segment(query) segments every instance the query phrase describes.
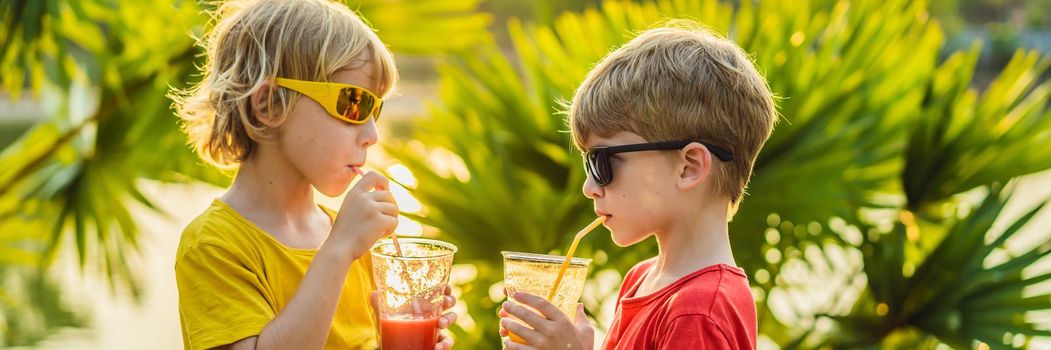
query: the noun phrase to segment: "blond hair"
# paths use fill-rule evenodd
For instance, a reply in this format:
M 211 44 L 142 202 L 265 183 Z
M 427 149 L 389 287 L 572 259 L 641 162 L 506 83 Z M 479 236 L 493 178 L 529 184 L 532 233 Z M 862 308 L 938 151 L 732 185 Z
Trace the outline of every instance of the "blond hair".
M 645 31 L 623 46 L 610 53 L 592 69 L 575 93 L 568 112 L 575 146 L 580 149 L 587 147 L 587 138 L 593 135 L 608 137 L 620 131 L 632 132 L 651 142 L 663 141 L 696 140 L 707 142 L 732 153 L 734 159 L 729 162 L 716 161 L 713 168 L 715 191 L 730 198 L 731 216 L 741 200 L 759 150 L 769 137 L 777 118 L 773 97 L 765 80 L 758 72 L 749 57 L 734 43 L 692 23 L 686 22 L 672 22 L 663 27 Z
M 251 108 L 250 97 L 275 77 L 327 82 L 331 75 L 342 69 L 357 69 L 371 63 L 375 71 L 368 73 L 378 82 L 379 94 L 386 97 L 393 90 L 397 77 L 393 56 L 367 24 L 344 5 L 324 0 L 249 0 L 224 2 L 214 15 L 215 26 L 200 43 L 206 50 L 206 63 L 202 68 L 202 80 L 190 90 L 171 92 L 176 111 L 181 119 L 190 144 L 205 161 L 221 168 L 234 168 L 253 154 L 258 144 L 273 134 L 273 130 L 256 118 Z M 299 95 L 291 90 L 278 88 L 271 91 L 268 103 L 269 109 L 277 112 L 274 122 L 279 124 L 287 117 Z

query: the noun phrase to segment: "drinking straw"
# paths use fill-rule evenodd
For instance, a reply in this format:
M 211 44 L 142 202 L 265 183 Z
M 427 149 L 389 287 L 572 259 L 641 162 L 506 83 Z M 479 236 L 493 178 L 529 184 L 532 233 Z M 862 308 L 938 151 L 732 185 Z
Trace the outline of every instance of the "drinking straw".
M 548 300 L 553 300 L 562 280 L 579 242 L 583 237 L 598 226 L 604 223 L 608 217 L 604 215 L 597 218 L 584 228 L 577 233 L 566 255 L 564 262 L 563 262 L 553 285 L 547 297 Z

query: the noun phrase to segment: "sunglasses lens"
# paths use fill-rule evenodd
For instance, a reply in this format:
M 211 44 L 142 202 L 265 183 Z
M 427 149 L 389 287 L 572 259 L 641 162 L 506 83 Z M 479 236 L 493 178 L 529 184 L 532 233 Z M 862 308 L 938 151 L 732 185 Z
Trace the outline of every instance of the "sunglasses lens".
M 587 170 L 590 175 L 599 186 L 607 186 L 611 181 L 611 171 L 608 159 L 602 152 L 589 152 L 587 155 Z
M 365 93 L 361 93 L 361 99 L 359 105 L 360 112 L 362 112 L 358 121 L 366 122 L 368 118 L 373 117 L 378 118 L 378 115 L 373 115 L 376 105 L 376 100 L 371 94 Z
M 359 88 L 343 88 L 340 92 L 337 102 L 337 110 L 342 112 L 343 117 L 356 122 L 365 122 L 371 117 L 378 119 L 378 113 L 379 109 L 377 104 L 380 103 L 375 96 L 363 89 Z

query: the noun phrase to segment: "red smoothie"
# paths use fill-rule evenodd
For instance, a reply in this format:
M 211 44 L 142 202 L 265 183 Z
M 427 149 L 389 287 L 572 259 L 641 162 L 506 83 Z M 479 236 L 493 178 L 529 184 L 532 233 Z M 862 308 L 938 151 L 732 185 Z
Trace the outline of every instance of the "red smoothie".
M 438 317 L 426 319 L 380 319 L 380 328 L 381 350 L 429 350 L 433 349 L 437 341 L 437 333 Z

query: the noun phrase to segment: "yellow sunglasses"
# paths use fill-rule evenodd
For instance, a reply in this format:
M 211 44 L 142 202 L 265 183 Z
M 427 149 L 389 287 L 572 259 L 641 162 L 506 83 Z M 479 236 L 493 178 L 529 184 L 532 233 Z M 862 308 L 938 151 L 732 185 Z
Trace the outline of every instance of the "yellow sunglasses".
M 382 109 L 383 101 L 378 95 L 363 87 L 349 84 L 308 81 L 283 78 L 275 78 L 276 85 L 296 91 L 314 100 L 319 104 L 333 117 L 353 124 L 363 124 L 371 117 L 378 121 L 379 116 Z

